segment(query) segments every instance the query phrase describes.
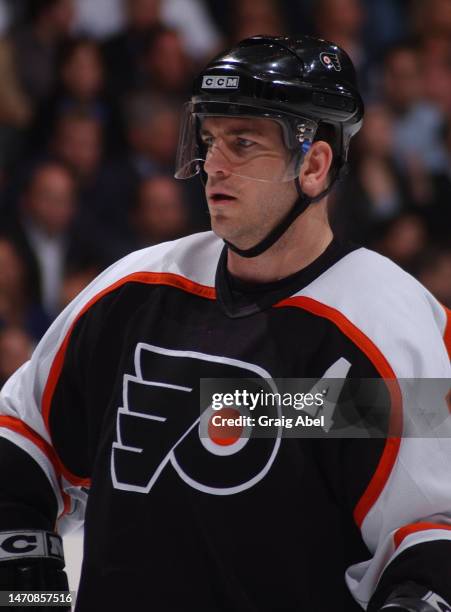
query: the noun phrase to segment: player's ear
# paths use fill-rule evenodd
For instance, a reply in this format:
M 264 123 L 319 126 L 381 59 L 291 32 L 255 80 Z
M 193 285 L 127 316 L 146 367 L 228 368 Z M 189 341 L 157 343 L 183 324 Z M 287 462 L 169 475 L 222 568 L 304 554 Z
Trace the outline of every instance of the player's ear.
M 303 192 L 312 198 L 326 188 L 328 183 L 328 174 L 333 161 L 333 154 L 331 146 L 326 141 L 315 141 L 312 145 L 305 158 L 300 170 L 299 177 Z

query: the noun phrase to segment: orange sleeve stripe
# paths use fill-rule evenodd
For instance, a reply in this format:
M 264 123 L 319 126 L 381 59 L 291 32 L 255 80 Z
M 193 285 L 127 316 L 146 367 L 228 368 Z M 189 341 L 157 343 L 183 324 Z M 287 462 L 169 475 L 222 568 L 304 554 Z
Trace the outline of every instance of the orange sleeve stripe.
M 394 537 L 395 549 L 397 549 L 405 538 L 413 533 L 430 530 L 446 530 L 451 531 L 451 525 L 439 524 L 425 522 L 423 523 L 417 523 L 405 526 L 401 528 L 396 531 Z
M 103 297 L 120 287 L 128 283 L 159 284 L 181 289 L 186 292 L 205 298 L 213 300 L 216 298 L 216 292 L 214 288 L 198 284 L 190 280 L 175 274 L 167 273 L 138 272 L 124 277 L 104 289 L 89 300 L 79 313 L 71 325 L 52 363 L 42 399 L 42 412 L 46 428 L 50 433 L 49 419 L 53 396 L 62 370 L 69 341 L 74 328 L 79 319 L 95 304 Z M 67 480 L 76 486 L 90 486 L 90 479 L 80 478 L 72 473 L 60 463 L 61 471 Z
M 360 528 L 366 516 L 379 497 L 390 475 L 397 458 L 401 441 L 399 434 L 402 430 L 402 398 L 400 388 L 393 370 L 386 358 L 375 344 L 357 327 L 339 311 L 316 300 L 305 296 L 299 296 L 286 299 L 278 303 L 275 307 L 297 307 L 329 320 L 333 323 L 368 357 L 387 384 L 391 398 L 391 404 L 392 408 L 390 417 L 389 432 L 383 452 L 376 470 L 364 493 L 354 509 L 354 519 Z
M 9 416 L 0 416 L 0 427 L 4 427 L 13 431 L 28 439 L 30 441 L 42 451 L 52 465 L 59 483 L 60 489 L 64 504 L 64 509 L 63 514 L 69 510 L 70 506 L 70 497 L 63 491 L 61 481 L 61 475 L 60 462 L 52 446 L 30 427 L 25 423 L 19 419 Z
M 447 349 L 450 360 L 451 360 L 451 310 L 443 305 L 446 315 L 447 321 L 444 334 L 444 339 L 445 345 Z

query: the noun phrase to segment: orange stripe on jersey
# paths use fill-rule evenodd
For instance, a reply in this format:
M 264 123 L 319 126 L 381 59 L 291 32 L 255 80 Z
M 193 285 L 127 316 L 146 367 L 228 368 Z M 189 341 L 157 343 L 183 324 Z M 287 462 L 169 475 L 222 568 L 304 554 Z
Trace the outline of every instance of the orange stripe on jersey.
M 103 297 L 120 287 L 128 283 L 156 284 L 170 286 L 201 297 L 213 300 L 216 298 L 216 292 L 214 288 L 202 285 L 175 274 L 167 273 L 137 272 L 124 277 L 101 291 L 90 299 L 78 314 L 67 333 L 53 361 L 42 397 L 42 413 L 46 427 L 50 434 L 49 418 L 51 406 L 54 393 L 62 370 L 69 341 L 74 328 L 79 319 L 96 303 Z M 68 481 L 78 486 L 90 486 L 90 479 L 81 478 L 73 474 L 60 462 L 62 473 Z
M 63 491 L 61 481 L 61 464 L 52 446 L 30 427 L 25 423 L 19 419 L 9 416 L 0 416 L 0 427 L 4 427 L 13 431 L 28 439 L 43 452 L 52 465 L 59 483 L 64 505 L 64 509 L 63 514 L 69 510 L 70 506 L 70 497 Z
M 442 307 L 444 308 L 446 315 L 447 319 L 447 323 L 445 329 L 444 336 L 444 340 L 448 353 L 450 359 L 451 361 L 451 310 L 444 306 Z
M 354 509 L 354 519 L 360 528 L 369 511 L 377 500 L 385 485 L 390 475 L 398 454 L 401 440 L 395 434 L 402 431 L 402 400 L 400 388 L 394 372 L 386 358 L 375 344 L 357 327 L 339 311 L 316 300 L 305 296 L 299 296 L 286 299 L 278 303 L 275 307 L 297 307 L 329 320 L 337 326 L 370 360 L 386 383 L 391 397 L 391 411 L 389 429 L 389 436 L 386 441 L 385 447 L 376 470 L 367 488 Z
M 423 523 L 417 523 L 405 526 L 399 529 L 395 532 L 394 537 L 395 549 L 397 549 L 405 538 L 413 533 L 430 530 L 434 530 L 438 529 L 443 530 L 447 530 L 451 531 L 451 525 L 439 524 L 425 522 Z

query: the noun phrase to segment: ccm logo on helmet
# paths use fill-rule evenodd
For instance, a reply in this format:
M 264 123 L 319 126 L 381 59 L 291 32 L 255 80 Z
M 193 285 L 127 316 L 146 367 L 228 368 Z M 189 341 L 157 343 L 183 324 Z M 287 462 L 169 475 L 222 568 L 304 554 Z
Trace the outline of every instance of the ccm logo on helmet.
M 341 65 L 337 54 L 329 53 L 328 52 L 324 52 L 320 54 L 320 59 L 323 65 L 327 68 L 332 68 L 337 71 L 341 71 Z
M 214 76 L 203 76 L 202 87 L 204 89 L 237 89 L 239 85 L 239 81 L 240 77 L 236 76 L 236 77 Z

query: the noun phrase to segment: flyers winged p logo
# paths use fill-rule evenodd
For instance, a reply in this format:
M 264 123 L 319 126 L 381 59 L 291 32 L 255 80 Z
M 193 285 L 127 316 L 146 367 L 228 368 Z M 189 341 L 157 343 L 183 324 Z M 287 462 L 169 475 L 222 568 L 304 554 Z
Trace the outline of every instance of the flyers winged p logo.
M 250 434 L 246 436 L 219 440 L 212 434 L 211 421 L 215 411 L 208 405 L 200 412 L 199 386 L 201 378 L 225 379 L 229 378 L 246 379 L 250 377 L 259 379 L 265 389 L 272 390 L 270 374 L 255 364 L 223 356 L 183 350 L 176 350 L 140 342 L 135 347 L 132 372 L 123 375 L 121 406 L 117 409 L 116 438 L 112 445 L 111 460 L 111 476 L 114 489 L 136 493 L 149 493 L 159 480 L 174 472 L 188 486 L 209 495 L 231 495 L 242 492 L 252 487 L 267 475 L 276 457 L 281 443 L 281 429 L 273 438 L 257 439 Z
M 326 52 L 320 53 L 320 59 L 322 63 L 325 67 L 329 69 L 333 69 L 336 71 L 341 71 L 341 65 L 337 54 Z

